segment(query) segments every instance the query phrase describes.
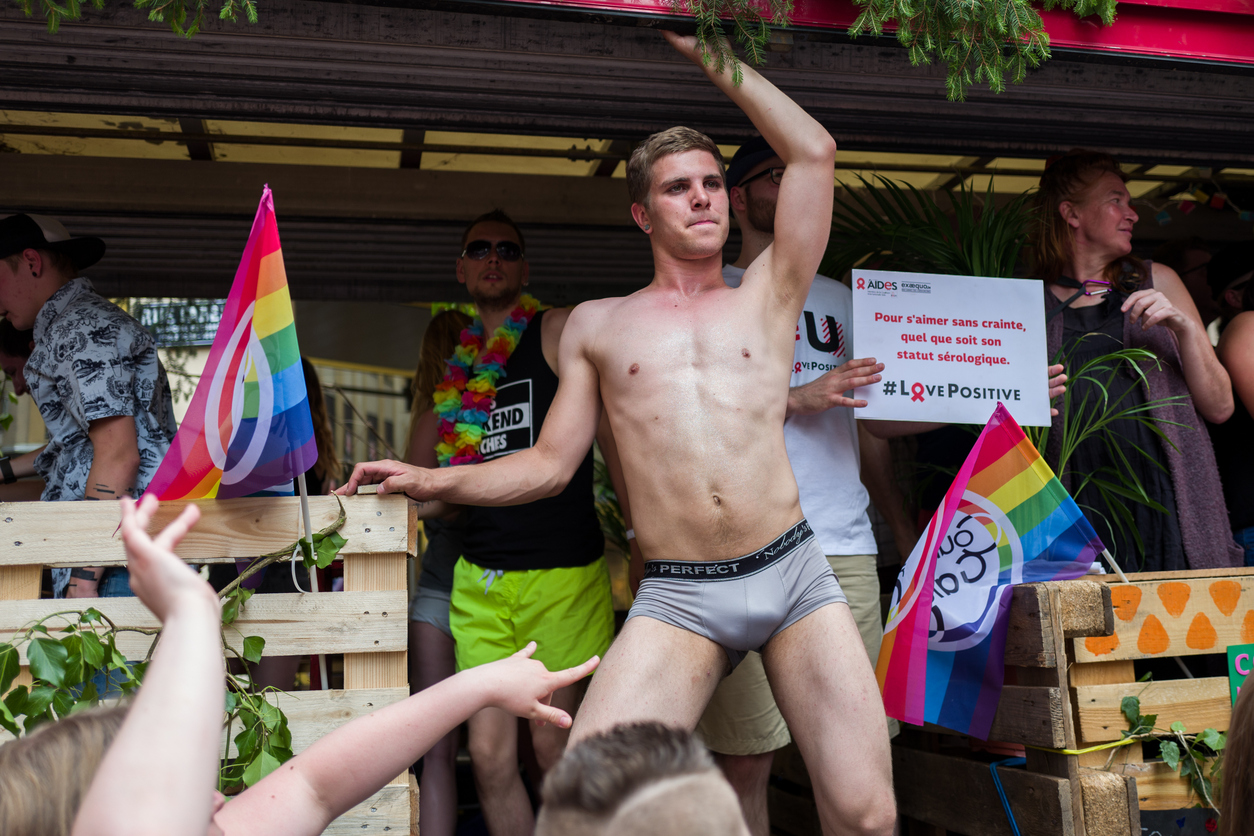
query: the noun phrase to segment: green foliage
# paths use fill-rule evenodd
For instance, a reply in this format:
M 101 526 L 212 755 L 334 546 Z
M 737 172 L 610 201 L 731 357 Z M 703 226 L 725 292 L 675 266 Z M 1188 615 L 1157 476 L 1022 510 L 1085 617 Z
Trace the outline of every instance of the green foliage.
M 1179 424 L 1153 417 L 1152 410 L 1182 400 L 1185 396 L 1156 399 L 1136 405 L 1112 397 L 1110 391 L 1116 375 L 1129 372 L 1145 387 L 1145 368 L 1159 366 L 1159 358 L 1147 349 L 1125 348 L 1098 357 L 1077 368 L 1067 368 L 1067 390 L 1059 406 L 1061 439 L 1059 459 L 1054 465 L 1056 474 L 1071 478 L 1071 494 L 1076 497 L 1087 487 L 1095 488 L 1112 516 L 1106 517 L 1090 506 L 1083 506 L 1091 522 L 1102 522 L 1110 533 L 1126 532 L 1135 543 L 1139 554 L 1144 555 L 1144 545 L 1128 503 L 1142 504 L 1162 513 L 1168 510 L 1150 496 L 1132 466 L 1132 456 L 1143 456 L 1157 468 L 1165 469 L 1155 456 L 1133 444 L 1117 427 L 1117 421 L 1133 421 L 1147 428 L 1165 444 L 1172 444 L 1161 427 Z M 1112 464 L 1087 473 L 1071 471 L 1068 466 L 1070 458 L 1079 446 L 1092 438 L 1100 439 Z M 1051 427 L 1028 427 L 1024 431 L 1038 450 L 1045 450 Z
M 722 72 L 729 64 L 733 70 L 733 83 L 738 86 L 742 79 L 740 64 L 725 33 L 723 21 L 729 19 L 736 41 L 740 43 L 749 61 L 756 66 L 764 63 L 769 34 L 768 21 L 777 26 L 787 26 L 793 7 L 793 0 L 765 0 L 768 16 L 764 17 L 760 9 L 763 4 L 754 0 L 672 0 L 672 8 L 677 13 L 687 12 L 694 17 L 697 27 L 696 34 L 706 65 L 713 61 L 717 71 Z
M 1035 68 L 1050 57 L 1049 40 L 1040 15 L 1027 0 L 982 0 L 978 2 L 961 2 L 957 0 L 854 0 L 863 9 L 848 33 L 853 36 L 869 33 L 877 37 L 882 35 L 885 28 L 897 27 L 897 40 L 908 49 L 912 65 L 928 64 L 935 56 L 947 65 L 946 89 L 949 100 L 962 100 L 971 84 L 986 83 L 993 92 L 1003 92 L 1007 75 L 1013 83 L 1022 82 L 1028 68 Z M 1045 8 L 1069 9 L 1079 17 L 1097 15 L 1105 25 L 1111 25 L 1115 15 L 1116 0 L 1045 0 Z
M 129 665 L 117 648 L 116 637 L 119 632 L 153 634 L 158 631 L 133 628 L 119 629 L 97 610 L 91 608 L 85 611 L 66 611 L 53 613 L 20 629 L 8 642 L 0 643 L 0 694 L 6 694 L 0 705 L 0 726 L 15 736 L 30 732 L 44 722 L 54 721 L 98 704 L 101 698 L 93 679 L 100 675 L 106 691 L 115 690 L 127 695 L 138 686 L 147 664 Z M 33 683 L 9 690 L 20 670 L 19 650 L 24 643 Z
M 1167 730 L 1156 729 L 1158 715 L 1141 715 L 1139 697 L 1126 695 L 1121 701 L 1121 710 L 1130 728 L 1121 732 L 1122 739 L 1134 739 L 1168 738 L 1159 741 L 1159 752 L 1163 761 L 1183 778 L 1189 781 L 1191 789 L 1208 808 L 1215 808 L 1216 786 L 1222 776 L 1223 754 L 1226 744 L 1226 735 L 1210 727 L 1195 735 L 1188 734 L 1184 722 L 1174 721 Z
M 73 610 L 53 613 L 24 627 L 8 642 L 0 643 L 0 710 L 0 726 L 15 736 L 29 733 L 43 723 L 53 721 L 98 705 L 102 698 L 131 694 L 140 684 L 149 662 L 128 663 L 116 644 L 118 633 L 131 632 L 154 636 L 149 658 L 155 648 L 159 630 L 119 627 L 93 607 L 81 612 Z M 232 728 L 237 722 L 243 730 L 234 737 L 237 751 L 234 759 L 224 752 L 219 781 L 220 790 L 253 785 L 291 757 L 291 735 L 286 715 L 268 699 L 274 689 L 255 690 L 248 675 L 228 675 L 224 723 L 230 739 Z M 223 643 L 226 653 L 242 661 L 258 663 L 266 645 L 262 637 L 244 636 L 240 653 Z M 223 625 L 234 622 L 253 591 L 237 588 L 223 601 Z M 25 644 L 33 684 L 9 689 L 20 671 L 19 648 Z M 103 688 L 92 681 L 102 675 Z
M 168 23 L 172 31 L 181 36 L 190 38 L 202 28 L 206 13 L 211 12 L 209 0 L 133 0 L 136 8 L 147 10 L 149 20 Z M 65 0 L 59 3 L 55 0 L 16 0 L 27 16 L 38 13 L 46 19 L 49 32 L 55 33 L 63 21 L 74 21 L 81 18 L 83 9 L 80 0 Z M 254 0 L 223 0 L 223 4 L 218 11 L 218 18 L 237 22 L 241 11 L 249 23 L 256 23 L 258 18 Z M 90 0 L 91 7 L 103 9 L 103 0 Z
M 1000 207 L 995 204 L 992 177 L 982 196 L 964 182 L 955 193 L 948 193 L 949 213 L 943 209 L 934 194 L 924 192 L 905 182 L 898 183 L 878 174 L 874 179 L 880 185 L 859 175 L 862 189 L 845 187 L 845 195 L 837 195 L 833 208 L 831 239 L 819 272 L 837 277 L 861 263 L 883 269 L 995 277 L 1012 277 L 1027 235 L 1032 192 L 1026 192 Z

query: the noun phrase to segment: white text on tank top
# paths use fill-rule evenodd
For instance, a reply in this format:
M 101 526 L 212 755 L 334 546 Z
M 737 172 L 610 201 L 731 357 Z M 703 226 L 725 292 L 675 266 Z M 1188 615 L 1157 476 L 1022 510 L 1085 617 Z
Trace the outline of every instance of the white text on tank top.
M 854 409 L 837 407 L 812 415 L 793 415 L 784 424 L 786 447 L 799 490 L 802 509 L 810 523 L 826 555 L 876 554 L 877 548 L 867 512 L 869 497 L 860 480 L 860 462 Z M 816 275 L 797 326 L 794 344 L 794 360 L 790 388 L 805 385 L 852 359 L 851 291 L 841 283 L 821 275 Z M 725 264 L 722 275 L 729 286 L 738 286 L 745 270 Z

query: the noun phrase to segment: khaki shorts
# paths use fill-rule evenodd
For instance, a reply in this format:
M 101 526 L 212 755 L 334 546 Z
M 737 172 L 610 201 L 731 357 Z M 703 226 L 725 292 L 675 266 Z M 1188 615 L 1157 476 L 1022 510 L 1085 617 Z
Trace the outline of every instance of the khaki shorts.
M 759 654 L 751 653 L 717 688 L 696 730 L 709 749 L 720 754 L 739 755 L 761 754 L 782 748 L 791 740 L 786 724 L 774 701 Z M 845 594 L 872 664 L 878 659 L 883 629 L 881 617 L 879 584 L 875 555 L 827 556 Z M 897 720 L 888 718 L 890 738 L 899 733 Z

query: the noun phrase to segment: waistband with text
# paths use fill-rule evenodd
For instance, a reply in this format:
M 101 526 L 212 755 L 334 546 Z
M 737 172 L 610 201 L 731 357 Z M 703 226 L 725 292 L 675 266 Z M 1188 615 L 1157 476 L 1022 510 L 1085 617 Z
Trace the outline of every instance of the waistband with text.
M 729 580 L 752 575 L 765 569 L 797 549 L 800 545 L 814 536 L 808 521 L 804 519 L 769 544 L 755 552 L 738 558 L 719 561 L 646 561 L 644 579 L 669 579 L 699 581 L 718 580 Z

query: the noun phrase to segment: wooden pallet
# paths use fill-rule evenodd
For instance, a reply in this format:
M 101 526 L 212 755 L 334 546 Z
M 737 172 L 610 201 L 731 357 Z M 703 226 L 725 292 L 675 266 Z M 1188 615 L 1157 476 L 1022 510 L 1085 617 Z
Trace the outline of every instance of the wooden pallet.
M 245 634 L 265 637 L 267 655 L 344 654 L 344 690 L 298 692 L 279 698 L 289 718 L 295 753 L 346 721 L 407 697 L 407 558 L 416 552 L 417 523 L 404 496 L 362 495 L 345 499 L 345 592 L 314 595 L 276 594 L 255 596 L 242 608 L 239 619 L 226 631 L 228 642 L 239 642 Z M 0 636 L 7 636 L 44 613 L 94 605 L 121 626 L 151 627 L 157 624 L 150 612 L 135 599 L 38 600 L 42 567 L 124 565 L 126 556 L 117 530 L 119 510 L 111 503 L 21 503 L 0 503 Z M 267 553 L 294 542 L 299 533 L 299 499 L 285 497 L 198 501 L 203 516 L 178 549 L 188 563 L 217 563 Z M 417 786 L 406 773 L 330 825 L 327 834 L 417 833 Z M 334 521 L 340 509 L 334 497 L 310 497 L 312 523 L 315 531 Z M 118 649 L 130 659 L 142 659 L 151 640 L 122 633 Z M 179 513 L 184 502 L 164 503 L 150 528 L 157 531 Z M 25 668 L 15 684 L 30 682 Z
M 1254 643 L 1254 569 L 1134 574 L 1126 585 L 1114 576 L 1022 585 L 1013 590 L 1005 655 L 1007 680 L 989 739 L 1026 746 L 1026 768 L 998 771 L 1022 836 L 1140 836 L 1140 810 L 1179 810 L 1199 803 L 1187 784 L 1160 761 L 1145 761 L 1140 743 L 1077 756 L 1031 748 L 1076 750 L 1119 739 L 1128 725 L 1119 708 L 1123 696 L 1139 696 L 1143 714 L 1158 714 L 1159 728 L 1181 720 L 1188 731 L 1227 730 L 1231 714 L 1227 678 L 1202 678 L 1137 684 L 1132 665 L 1138 659 L 1222 653 L 1229 644 Z M 992 782 L 988 765 L 996 756 L 974 752 L 964 739 L 942 729 L 930 727 L 906 731 L 892 746 L 898 810 L 908 822 L 905 833 L 1009 836 L 1011 830 Z M 808 776 L 795 746 L 777 755 L 769 801 L 773 827 L 792 836 L 808 836 L 820 832 Z

